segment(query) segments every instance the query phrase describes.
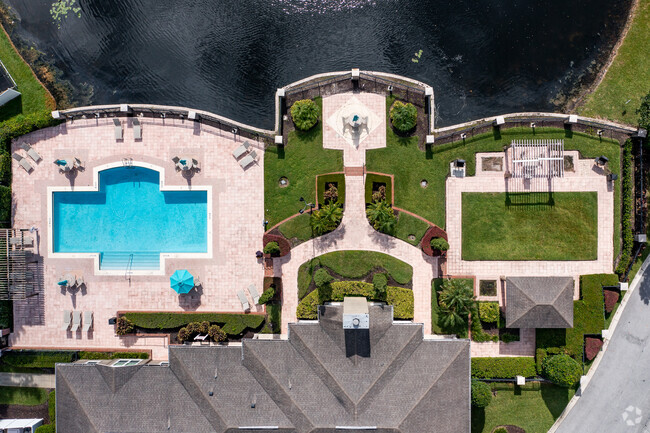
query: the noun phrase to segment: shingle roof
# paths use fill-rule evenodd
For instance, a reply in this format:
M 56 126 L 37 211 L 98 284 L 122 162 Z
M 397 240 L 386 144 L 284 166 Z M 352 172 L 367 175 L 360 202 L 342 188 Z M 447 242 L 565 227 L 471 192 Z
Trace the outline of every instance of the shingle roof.
M 392 323 L 392 307 L 370 306 L 370 330 L 342 330 L 342 307 L 324 306 L 319 308 L 320 322 L 289 324 L 289 340 L 244 340 L 241 346 L 196 347 L 186 346 L 170 346 L 169 367 L 143 366 L 113 368 L 100 365 L 61 364 L 57 366 L 57 421 L 59 430 L 67 433 L 114 432 L 247 432 L 240 427 L 272 426 L 278 429 L 255 429 L 250 432 L 331 433 L 339 426 L 377 426 L 376 433 L 469 432 L 469 404 L 470 380 L 469 340 L 423 340 L 422 325 Z
M 569 328 L 573 326 L 573 306 L 574 280 L 569 277 L 511 277 L 506 279 L 506 327 L 511 328 Z

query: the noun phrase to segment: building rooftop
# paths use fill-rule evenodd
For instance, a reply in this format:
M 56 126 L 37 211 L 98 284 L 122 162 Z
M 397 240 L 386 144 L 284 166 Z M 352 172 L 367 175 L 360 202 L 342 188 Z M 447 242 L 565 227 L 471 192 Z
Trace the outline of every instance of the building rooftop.
M 511 328 L 571 328 L 573 324 L 573 306 L 574 280 L 570 277 L 511 277 L 506 279 L 506 327 Z

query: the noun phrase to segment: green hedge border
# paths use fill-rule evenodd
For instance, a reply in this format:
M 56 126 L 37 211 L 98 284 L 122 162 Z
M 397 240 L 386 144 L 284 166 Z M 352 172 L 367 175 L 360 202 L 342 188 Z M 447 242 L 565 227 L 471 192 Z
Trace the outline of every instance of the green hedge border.
M 316 190 L 318 204 L 321 206 L 325 204 L 324 195 L 325 186 L 327 182 L 338 182 L 338 203 L 344 204 L 345 200 L 345 177 L 343 173 L 334 173 L 332 174 L 318 175 L 316 180 L 317 184 L 317 192 Z
M 366 203 L 372 203 L 372 186 L 374 182 L 386 183 L 386 198 L 389 203 L 393 206 L 392 197 L 392 190 L 393 186 L 392 183 L 393 179 L 388 175 L 383 175 L 371 173 L 367 173 L 365 183 L 365 199 Z
M 531 357 L 505 357 L 485 358 L 477 357 L 471 359 L 471 376 L 475 378 L 484 379 L 507 379 L 514 378 L 519 375 L 525 377 L 535 377 L 537 373 L 536 367 L 535 358 Z
M 258 329 L 263 323 L 265 319 L 265 315 L 253 314 L 219 313 L 197 313 L 145 312 L 129 312 L 121 315 L 127 318 L 137 327 L 150 330 L 171 330 L 178 329 L 192 322 L 198 322 L 207 321 L 212 324 L 217 323 L 230 336 L 239 336 L 249 329 L 254 330 Z

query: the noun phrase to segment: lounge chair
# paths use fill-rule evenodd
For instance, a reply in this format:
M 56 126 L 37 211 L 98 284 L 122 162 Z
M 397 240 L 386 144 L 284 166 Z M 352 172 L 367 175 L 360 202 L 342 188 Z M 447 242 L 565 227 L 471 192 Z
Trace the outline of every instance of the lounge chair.
M 203 335 L 199 334 L 194 337 L 195 342 L 196 341 L 203 341 L 207 339 L 208 335 L 208 334 Z
M 82 169 L 84 168 L 84 164 L 83 163 L 80 159 L 75 157 L 73 163 L 73 167 L 77 169 Z
M 256 289 L 255 285 L 253 284 L 251 284 L 248 288 L 249 293 L 250 293 L 253 300 L 254 304 L 258 304 L 260 296 Z
M 250 146 L 250 144 L 246 141 L 236 149 L 234 150 L 232 154 L 235 159 L 238 159 L 244 155 L 248 150 Z
M 27 152 L 28 156 L 32 158 L 35 162 L 39 162 L 42 158 L 38 152 L 32 148 L 29 144 L 25 143 L 21 145 L 22 150 L 23 149 Z
M 83 326 L 82 331 L 84 332 L 88 332 L 91 328 L 93 324 L 93 312 L 91 311 L 84 311 L 83 320 Z
M 25 171 L 30 172 L 35 168 L 29 163 L 29 161 L 20 155 L 16 153 L 12 153 L 12 157 L 17 160 L 19 164 L 23 167 Z
M 115 132 L 114 130 L 116 140 L 122 140 L 123 138 L 123 131 L 121 123 L 119 119 L 115 118 L 113 120 L 115 128 Z
M 71 332 L 76 332 L 79 328 L 81 324 L 81 311 L 73 311 L 72 315 L 73 317 L 72 324 L 71 329 L 70 327 Z
M 71 311 L 67 310 L 64 310 L 63 313 L 63 321 L 62 328 L 60 328 L 64 331 L 68 330 L 71 324 Z
M 26 236 L 24 237 L 11 237 L 10 240 L 10 245 L 17 246 L 22 246 L 29 247 L 33 246 L 33 238 L 29 237 L 30 236 Z
M 76 286 L 80 286 L 84 284 L 84 280 L 83 275 L 76 275 L 75 278 L 75 282 Z
M 202 281 L 201 283 L 200 279 L 196 276 L 193 277 L 194 283 L 194 287 L 197 287 L 202 286 Z
M 239 290 L 237 293 L 237 294 L 242 305 L 243 310 L 245 311 L 250 309 L 250 306 L 247 299 L 245 294 L 243 290 Z
M 192 164 L 193 168 L 196 168 L 194 169 L 200 170 L 200 168 L 198 160 L 195 159 L 191 159 Z
M 137 118 L 133 118 L 133 123 L 132 121 L 133 127 L 134 137 L 137 141 L 142 139 L 142 128 L 141 124 Z
M 244 169 L 245 169 L 254 162 L 257 156 L 256 152 L 252 151 L 245 157 L 241 160 L 239 162 L 240 166 Z

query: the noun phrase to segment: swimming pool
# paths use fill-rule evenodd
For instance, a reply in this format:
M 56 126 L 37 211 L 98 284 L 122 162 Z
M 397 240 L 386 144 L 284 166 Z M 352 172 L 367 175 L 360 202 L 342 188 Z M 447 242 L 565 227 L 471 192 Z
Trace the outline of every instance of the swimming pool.
M 99 253 L 99 269 L 120 271 L 137 270 L 157 270 L 161 268 L 160 256 L 167 253 L 171 256 L 199 253 L 208 253 L 208 190 L 190 190 L 180 191 L 161 190 L 160 172 L 152 169 L 139 166 L 121 166 L 98 171 L 98 188 L 93 191 L 52 191 L 51 208 L 52 253 Z

